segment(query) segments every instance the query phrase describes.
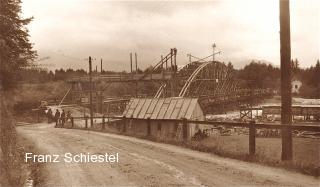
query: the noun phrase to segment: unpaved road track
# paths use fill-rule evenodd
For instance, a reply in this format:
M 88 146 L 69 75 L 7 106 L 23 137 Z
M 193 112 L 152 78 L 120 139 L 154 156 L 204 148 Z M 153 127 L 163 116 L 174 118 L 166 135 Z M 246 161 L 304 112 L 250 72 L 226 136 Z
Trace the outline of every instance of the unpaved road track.
M 18 127 L 18 133 L 33 142 L 41 154 L 56 154 L 63 155 L 69 152 L 74 154 L 85 153 L 97 154 L 112 153 L 119 153 L 119 163 L 66 163 L 62 162 L 58 163 L 45 163 L 42 175 L 44 179 L 42 186 L 319 186 L 319 181 L 317 178 L 287 171 L 282 169 L 268 167 L 236 160 L 219 157 L 211 154 L 203 153 L 171 145 L 163 144 L 135 138 L 111 134 L 87 131 L 81 130 L 53 128 L 53 124 L 37 124 L 33 125 L 23 126 Z

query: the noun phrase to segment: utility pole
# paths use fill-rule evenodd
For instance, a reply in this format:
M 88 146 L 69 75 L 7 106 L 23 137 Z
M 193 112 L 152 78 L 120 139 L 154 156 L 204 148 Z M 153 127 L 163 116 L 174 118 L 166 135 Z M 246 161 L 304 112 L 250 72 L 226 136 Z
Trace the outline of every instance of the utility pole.
M 249 85 L 250 83 L 250 107 L 249 105 L 250 109 L 249 108 L 250 112 L 250 120 L 253 120 L 253 115 L 252 111 L 254 100 L 253 102 L 254 98 L 254 80 L 250 80 Z
M 280 44 L 281 66 L 281 125 L 292 125 L 292 111 L 291 80 L 291 63 L 290 65 L 291 57 L 290 24 L 290 17 L 289 0 L 279 0 L 280 14 Z M 292 133 L 290 128 L 288 129 L 282 129 L 282 151 L 281 160 L 292 160 Z
M 138 72 L 138 68 L 137 57 L 137 53 L 135 53 L 135 61 L 136 71 L 136 75 Z
M 213 50 L 213 56 L 212 54 L 213 60 L 214 62 L 215 58 L 215 50 L 216 46 L 215 42 L 212 46 Z
M 101 60 L 101 68 L 100 73 L 102 74 L 103 69 L 102 62 L 102 57 Z
M 173 68 L 173 62 L 172 64 L 173 61 L 172 57 L 173 53 L 173 49 L 170 49 L 170 57 L 171 69 Z
M 98 104 L 98 99 L 100 102 L 100 107 L 97 107 L 97 111 L 101 111 L 99 112 L 103 114 L 103 96 L 102 85 L 100 85 L 100 92 L 97 93 L 99 93 L 97 99 L 97 106 Z M 100 66 L 100 75 L 102 75 L 103 69 L 102 63 L 102 59 L 101 57 Z
M 90 95 L 90 118 L 91 128 L 93 125 L 93 110 L 92 95 L 92 59 L 90 55 L 89 57 L 89 79 Z
M 177 71 L 176 57 L 177 53 L 177 49 L 175 48 L 173 48 L 174 58 L 175 71 Z
M 135 59 L 136 73 L 137 75 L 138 71 L 137 58 L 137 53 L 135 53 Z M 138 80 L 136 80 L 135 89 L 136 93 L 135 94 L 137 98 L 138 96 Z
M 172 48 L 171 51 L 171 65 L 173 72 L 171 79 L 171 97 L 174 97 L 175 96 L 176 84 L 176 73 L 177 69 L 176 60 L 177 49 L 176 48 Z M 172 61 L 172 55 L 174 59 L 173 60 L 173 64 Z
M 130 53 L 130 61 L 131 73 L 131 75 L 133 71 L 132 62 L 132 53 Z

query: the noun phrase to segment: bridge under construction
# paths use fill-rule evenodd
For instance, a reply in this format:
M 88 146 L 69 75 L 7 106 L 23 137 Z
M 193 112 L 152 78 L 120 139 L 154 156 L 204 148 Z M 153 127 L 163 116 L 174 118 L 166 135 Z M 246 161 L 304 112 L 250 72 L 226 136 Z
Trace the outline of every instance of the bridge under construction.
M 85 105 L 89 104 L 90 93 L 92 94 L 91 98 L 95 111 L 103 113 L 110 112 L 116 110 L 123 110 L 130 98 L 134 97 L 138 98 L 145 97 L 153 98 L 172 97 L 185 97 L 198 98 L 201 106 L 206 113 L 218 113 L 223 111 L 225 107 L 229 105 L 238 106 L 243 104 L 252 102 L 253 98 L 257 99 L 269 96 L 273 93 L 268 89 L 250 89 L 250 87 L 241 87 L 235 76 L 232 68 L 228 68 L 225 64 L 214 60 L 207 61 L 208 58 L 215 55 L 215 53 L 207 57 L 193 61 L 190 58 L 190 62 L 182 67 L 178 68 L 176 60 L 177 49 L 172 48 L 169 53 L 153 66 L 147 69 L 143 72 L 138 72 L 137 65 L 135 73 L 132 69 L 132 54 L 130 54 L 131 68 L 131 73 L 115 73 L 106 75 L 99 73 L 93 74 L 90 69 L 89 76 L 73 78 L 67 81 L 71 86 L 68 96 L 73 103 Z M 116 96 L 109 96 L 104 93 L 113 84 L 118 84 L 129 85 L 128 91 Z M 139 89 L 139 85 L 145 86 L 149 84 L 153 86 L 147 86 L 148 89 Z M 135 59 L 137 64 L 137 58 L 135 54 Z

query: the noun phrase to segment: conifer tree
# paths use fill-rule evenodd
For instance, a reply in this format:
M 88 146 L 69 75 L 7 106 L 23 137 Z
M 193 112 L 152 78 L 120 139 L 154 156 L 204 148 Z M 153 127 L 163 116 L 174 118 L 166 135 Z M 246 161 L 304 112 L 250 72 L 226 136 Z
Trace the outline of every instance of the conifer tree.
M 26 19 L 22 18 L 21 7 L 21 0 L 0 0 L 0 145 L 5 172 L 9 183 L 13 186 L 21 186 L 23 178 L 20 176 L 21 172 L 21 165 L 19 161 L 20 158 L 17 150 L 15 125 L 12 115 L 13 104 L 12 91 L 17 83 L 16 81 L 19 70 L 29 66 L 32 61 L 36 56 L 36 52 L 32 48 L 32 44 L 29 40 L 28 30 L 26 26 L 33 18 L 28 18 Z

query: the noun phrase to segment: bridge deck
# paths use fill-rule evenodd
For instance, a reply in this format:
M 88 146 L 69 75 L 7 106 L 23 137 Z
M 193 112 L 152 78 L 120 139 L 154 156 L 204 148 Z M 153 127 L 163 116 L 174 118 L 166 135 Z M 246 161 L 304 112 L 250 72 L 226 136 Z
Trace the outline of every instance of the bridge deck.
M 97 82 L 126 82 L 145 81 L 155 81 L 159 80 L 160 81 L 164 80 L 168 80 L 172 79 L 173 75 L 173 73 L 171 72 L 164 72 L 162 73 L 157 73 L 145 75 L 146 74 L 116 74 L 104 75 L 94 76 L 92 77 L 92 81 Z M 73 82 L 87 82 L 89 81 L 89 77 L 87 76 L 85 77 L 75 77 L 68 80 L 68 82 L 72 83 Z

